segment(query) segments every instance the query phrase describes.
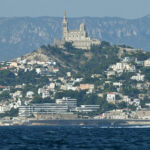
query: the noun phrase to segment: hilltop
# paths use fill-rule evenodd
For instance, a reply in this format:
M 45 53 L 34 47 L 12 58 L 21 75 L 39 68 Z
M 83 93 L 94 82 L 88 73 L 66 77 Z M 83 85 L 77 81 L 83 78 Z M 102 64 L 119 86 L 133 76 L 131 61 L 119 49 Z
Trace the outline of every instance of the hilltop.
M 51 44 L 54 42 L 54 38 L 57 37 L 61 40 L 62 34 L 62 28 L 61 24 L 62 22 L 62 18 L 54 17 L 36 17 L 38 18 L 25 17 L 19 18 L 16 17 L 12 18 L 0 18 L 0 48 L 1 46 L 0 53 L 1 53 L 0 60 L 7 60 L 18 57 L 27 53 L 31 52 L 39 47 L 43 44 L 48 45 L 46 44 Z M 99 39 L 100 41 L 105 40 L 110 42 L 113 44 L 123 44 L 130 45 L 136 48 L 142 48 L 149 51 L 150 43 L 149 44 L 150 34 L 150 29 L 149 31 L 150 22 L 149 15 L 141 18 L 129 20 L 130 19 L 116 18 L 105 17 L 103 18 L 94 18 L 89 17 L 75 18 L 69 18 L 69 29 L 78 29 L 81 22 L 85 22 L 87 30 L 90 37 Z
M 142 51 L 134 49 L 131 47 L 123 45 L 117 46 L 111 46 L 110 42 L 103 41 L 100 46 L 95 46 L 91 47 L 91 50 L 84 50 L 78 49 L 73 47 L 71 43 L 65 43 L 65 47 L 64 48 L 60 48 L 53 46 L 49 45 L 47 46 L 43 45 L 42 47 L 37 50 L 26 55 L 21 57 L 21 59 L 25 59 L 28 61 L 46 61 L 44 62 L 51 60 L 51 59 L 57 62 L 58 66 L 62 67 L 61 71 L 65 73 L 65 72 L 69 71 L 76 74 L 84 75 L 89 74 L 89 75 L 94 74 L 103 73 L 110 65 L 114 64 L 122 59 L 122 56 L 126 55 L 131 53 L 133 55 Z
M 21 59 L 25 59 L 28 61 L 45 61 L 45 62 L 52 59 L 52 60 L 56 61 L 61 70 L 61 73 L 65 73 L 68 71 L 78 75 L 83 76 L 95 74 L 104 74 L 105 71 L 112 65 L 123 60 L 123 58 L 130 56 L 131 57 L 137 57 L 140 61 L 143 57 L 143 61 L 149 58 L 149 52 L 147 52 L 137 49 L 133 49 L 132 47 L 124 45 L 116 45 L 112 46 L 109 42 L 103 41 L 102 42 L 100 46 L 95 46 L 91 47 L 91 50 L 81 50 L 73 47 L 71 43 L 66 43 L 64 49 L 49 45 L 47 46 L 43 45 L 42 47 L 37 50 L 33 52 L 21 57 Z

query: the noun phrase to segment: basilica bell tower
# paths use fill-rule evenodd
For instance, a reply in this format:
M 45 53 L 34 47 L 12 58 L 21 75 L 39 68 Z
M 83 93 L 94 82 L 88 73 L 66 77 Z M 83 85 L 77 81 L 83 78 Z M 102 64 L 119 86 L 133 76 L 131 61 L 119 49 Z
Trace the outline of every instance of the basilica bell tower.
M 62 40 L 66 40 L 66 39 L 68 32 L 68 22 L 66 16 L 66 11 L 64 11 L 64 16 L 62 24 L 62 33 L 63 37 L 62 35 Z

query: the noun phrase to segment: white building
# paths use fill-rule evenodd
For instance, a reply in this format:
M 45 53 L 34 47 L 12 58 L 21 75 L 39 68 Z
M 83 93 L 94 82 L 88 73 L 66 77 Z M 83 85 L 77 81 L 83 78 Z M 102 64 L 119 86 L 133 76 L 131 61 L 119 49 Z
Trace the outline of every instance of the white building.
M 31 98 L 32 100 L 34 93 L 33 91 L 28 91 L 26 94 L 27 99 L 28 98 Z
M 79 112 L 91 112 L 96 111 L 101 107 L 98 105 L 81 105 L 80 107 L 76 107 L 76 111 Z
M 146 67 L 150 67 L 150 58 L 144 61 L 144 66 Z
M 61 99 L 56 99 L 56 104 L 63 104 L 67 105 L 69 110 L 71 111 L 75 109 L 77 106 L 77 99 L 73 99 L 68 97 L 64 97 Z
M 131 102 L 131 98 L 130 98 L 127 96 L 123 96 L 123 101 L 129 103 Z
M 133 57 L 125 57 L 125 59 L 124 57 L 122 61 L 124 62 L 128 62 L 135 61 L 135 58 Z
M 49 88 L 51 89 L 55 89 L 56 84 L 54 83 L 50 83 Z
M 139 106 L 140 104 L 140 100 L 139 99 L 135 99 L 134 98 L 133 103 L 135 106 Z
M 13 107 L 16 109 L 17 108 L 21 106 L 22 104 L 21 100 L 20 99 L 16 102 L 15 102 Z
M 43 93 L 45 90 L 44 88 L 40 88 L 39 87 L 38 92 L 39 95 Z
M 11 107 L 9 105 L 5 104 L 1 104 L 0 107 L 0 113 L 3 113 L 7 111 L 10 111 Z
M 128 112 L 124 112 L 123 110 L 118 109 L 116 110 L 108 111 L 99 116 L 96 116 L 95 119 L 128 119 Z
M 50 94 L 48 90 L 46 90 L 42 93 L 42 97 L 43 99 L 46 98 L 50 97 Z
M 112 93 L 114 92 L 110 93 L 107 94 L 107 98 L 106 98 L 108 102 L 115 103 L 116 99 L 116 93 Z
M 137 75 L 131 77 L 132 80 L 143 81 L 144 81 L 144 79 L 145 75 L 142 75 L 138 73 Z
M 121 87 L 122 85 L 122 83 L 120 82 L 115 82 L 114 81 L 113 86 Z
M 57 114 L 67 114 L 68 112 L 68 106 L 63 104 L 49 103 L 45 103 L 41 104 L 35 104 L 27 106 L 20 106 L 19 109 L 19 116 L 26 116 L 24 117 L 30 116 L 34 114 L 52 114 L 50 115 Z
M 15 91 L 17 92 L 13 93 L 13 96 L 12 94 L 13 98 L 22 98 L 22 91 Z
M 119 72 L 127 71 L 134 72 L 135 70 L 135 66 L 127 63 L 121 62 L 117 63 L 116 64 L 111 66 L 111 68 L 115 71 L 121 71 Z

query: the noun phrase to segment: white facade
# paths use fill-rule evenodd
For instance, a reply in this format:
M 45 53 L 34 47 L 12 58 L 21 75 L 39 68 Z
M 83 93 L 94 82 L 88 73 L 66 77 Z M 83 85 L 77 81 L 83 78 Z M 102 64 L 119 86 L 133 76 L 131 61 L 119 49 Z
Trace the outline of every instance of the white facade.
M 109 102 L 113 102 L 114 101 L 115 103 L 116 97 L 116 93 L 108 93 L 107 96 L 107 101 Z
M 49 103 L 45 103 L 43 104 L 35 104 L 27 106 L 20 106 L 19 109 L 19 116 L 31 116 L 33 114 L 64 114 L 66 113 L 67 115 L 68 111 L 67 113 L 68 109 L 68 106 L 63 104 Z
M 96 111 L 101 107 L 98 105 L 81 105 L 80 107 L 76 107 L 76 111 L 79 112 L 91 112 Z
M 49 88 L 51 89 L 55 89 L 55 83 L 50 83 Z
M 137 74 L 136 76 L 132 76 L 131 79 L 134 80 L 140 81 L 144 81 L 144 79 L 145 75 Z
M 123 101 L 129 103 L 131 102 L 131 99 L 127 96 L 123 96 Z
M 135 66 L 133 65 L 127 64 L 129 63 L 120 62 L 119 63 L 115 63 L 117 64 L 111 66 L 111 68 L 115 71 L 123 71 L 121 72 L 126 71 L 131 71 L 131 72 L 135 71 Z
M 22 98 L 22 91 L 15 91 L 17 92 L 13 93 L 13 98 Z
M 49 91 L 45 90 L 42 94 L 42 98 L 44 98 L 42 99 L 50 97 L 50 95 Z
M 146 67 L 150 67 L 150 58 L 144 61 L 144 66 Z
M 128 113 L 127 112 L 123 112 L 123 110 L 111 110 L 113 111 L 109 111 L 104 113 L 100 116 L 99 117 L 99 118 L 98 117 L 97 115 L 95 118 L 96 119 L 123 119 L 128 119 Z
M 115 82 L 114 81 L 113 86 L 116 86 L 121 87 L 122 85 L 122 83 L 120 82 Z
M 68 97 L 64 97 L 61 99 L 56 99 L 56 104 L 63 104 L 67 105 L 70 111 L 71 111 L 76 108 L 77 104 L 77 99 L 73 99 Z
M 26 93 L 26 97 L 29 98 L 33 98 L 34 92 L 30 91 L 29 91 Z
M 39 87 L 38 92 L 39 95 L 43 93 L 45 90 L 44 88 L 40 88 Z

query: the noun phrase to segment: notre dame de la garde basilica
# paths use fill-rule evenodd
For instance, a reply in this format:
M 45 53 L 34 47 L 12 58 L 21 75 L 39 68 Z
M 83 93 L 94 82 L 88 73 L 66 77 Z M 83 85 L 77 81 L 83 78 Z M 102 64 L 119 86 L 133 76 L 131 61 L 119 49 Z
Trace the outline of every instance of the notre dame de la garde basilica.
M 92 45 L 100 45 L 100 41 L 97 39 L 92 39 L 88 36 L 87 35 L 86 28 L 85 30 L 85 25 L 84 23 L 80 24 L 80 30 L 73 30 L 69 31 L 68 26 L 68 22 L 66 17 L 66 13 L 65 11 L 63 20 L 62 25 L 62 40 L 55 39 L 54 44 L 55 45 L 59 47 L 63 47 L 64 43 L 67 42 L 71 42 L 74 47 L 76 48 L 83 49 L 87 49 L 87 50 L 91 48 Z

